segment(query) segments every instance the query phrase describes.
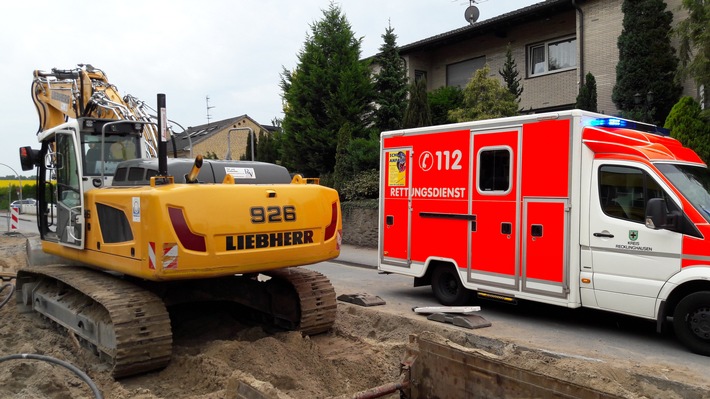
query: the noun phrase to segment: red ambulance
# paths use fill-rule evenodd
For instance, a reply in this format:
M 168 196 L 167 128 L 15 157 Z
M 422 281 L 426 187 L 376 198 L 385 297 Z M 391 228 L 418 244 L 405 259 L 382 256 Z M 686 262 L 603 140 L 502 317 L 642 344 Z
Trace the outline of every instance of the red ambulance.
M 379 223 L 379 271 L 414 276 L 414 286 L 431 285 L 436 298 L 444 305 L 466 304 L 472 294 L 505 301 L 528 300 L 574 308 L 588 307 L 656 320 L 659 332 L 666 323 L 671 323 L 679 340 L 693 352 L 710 356 L 710 174 L 705 164 L 695 153 L 654 126 L 579 110 L 557 112 L 384 132 L 381 136 L 380 212 Z

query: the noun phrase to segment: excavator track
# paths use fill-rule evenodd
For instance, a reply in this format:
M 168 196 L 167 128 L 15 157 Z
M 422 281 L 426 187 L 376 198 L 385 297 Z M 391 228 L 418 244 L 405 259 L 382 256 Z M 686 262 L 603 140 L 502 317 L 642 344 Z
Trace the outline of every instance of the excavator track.
M 35 310 L 73 333 L 82 341 L 86 343 L 112 366 L 112 375 L 116 378 L 132 375 L 165 367 L 170 360 L 172 349 L 172 335 L 169 315 L 160 297 L 149 291 L 109 274 L 81 267 L 57 265 L 51 266 L 27 267 L 17 273 L 18 301 L 25 310 Z
M 337 307 L 335 290 L 327 277 L 318 272 L 298 267 L 268 271 L 271 281 L 260 282 L 256 279 L 243 276 L 165 283 L 136 284 L 107 273 L 79 266 L 52 265 L 26 267 L 17 273 L 17 298 L 21 311 L 36 311 L 71 332 L 111 366 L 114 379 L 164 368 L 169 363 L 172 350 L 172 330 L 166 304 L 224 300 L 238 302 L 262 313 L 276 326 L 312 335 L 329 331 L 335 322 Z
M 298 297 L 300 314 L 296 329 L 308 335 L 313 335 L 325 332 L 331 329 L 335 321 L 337 310 L 336 294 L 334 288 L 327 277 L 320 273 L 299 267 L 270 271 L 266 274 L 274 278 L 284 280 L 291 284 Z

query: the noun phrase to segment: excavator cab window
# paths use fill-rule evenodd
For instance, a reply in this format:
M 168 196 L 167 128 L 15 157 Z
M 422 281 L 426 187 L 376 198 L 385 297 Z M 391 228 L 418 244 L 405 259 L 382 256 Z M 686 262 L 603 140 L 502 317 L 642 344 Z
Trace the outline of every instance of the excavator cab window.
M 82 136 L 81 146 L 84 159 L 83 166 L 84 164 L 83 174 L 87 176 L 99 176 L 103 174 L 109 176 L 114 174 L 119 163 L 123 161 L 139 158 L 140 136 L 133 134 L 116 134 L 106 135 L 102 144 L 100 135 L 86 134 Z

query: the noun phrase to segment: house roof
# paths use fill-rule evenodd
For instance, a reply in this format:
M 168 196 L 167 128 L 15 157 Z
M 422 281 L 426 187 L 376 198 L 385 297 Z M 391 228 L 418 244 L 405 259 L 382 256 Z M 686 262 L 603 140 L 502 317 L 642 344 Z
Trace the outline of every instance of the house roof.
M 538 20 L 547 16 L 559 13 L 560 11 L 573 10 L 575 7 L 572 0 L 546 0 L 546 1 L 528 6 L 511 12 L 447 32 L 414 42 L 400 47 L 399 52 L 401 55 L 444 45 L 458 42 L 492 32 L 497 35 L 505 37 L 507 29 L 532 20 Z
M 184 132 L 174 133 L 175 145 L 178 151 L 189 151 L 190 145 L 195 145 L 207 139 L 213 135 L 224 130 L 241 121 L 247 119 L 253 123 L 267 131 L 271 132 L 278 129 L 276 127 L 263 125 L 260 124 L 245 114 L 236 117 L 187 128 Z M 172 141 L 168 145 L 169 151 L 173 150 Z M 255 134 L 260 133 L 256 130 Z

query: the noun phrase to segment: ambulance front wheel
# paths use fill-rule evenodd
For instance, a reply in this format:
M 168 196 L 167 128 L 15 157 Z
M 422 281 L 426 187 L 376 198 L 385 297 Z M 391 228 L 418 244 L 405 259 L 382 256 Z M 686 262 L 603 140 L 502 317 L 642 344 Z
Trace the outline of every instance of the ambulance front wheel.
M 464 287 L 460 279 L 453 266 L 437 266 L 432 273 L 432 290 L 435 296 L 442 305 L 449 306 L 456 306 L 465 305 L 470 299 L 471 292 Z
M 693 352 L 701 355 L 710 356 L 710 291 L 699 291 L 686 296 L 679 302 L 675 309 L 673 317 L 673 323 L 675 334 L 681 343 Z

